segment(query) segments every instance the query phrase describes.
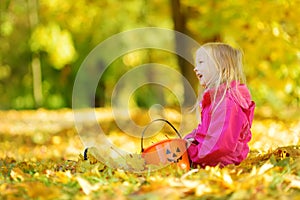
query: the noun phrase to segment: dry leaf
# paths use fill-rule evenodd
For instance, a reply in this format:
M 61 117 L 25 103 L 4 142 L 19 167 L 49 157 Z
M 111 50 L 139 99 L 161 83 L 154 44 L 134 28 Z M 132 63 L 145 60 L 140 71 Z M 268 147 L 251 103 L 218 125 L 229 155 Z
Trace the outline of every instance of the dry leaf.
M 25 182 L 21 184 L 23 185 L 22 186 L 27 189 L 26 190 L 29 197 L 35 199 L 41 197 L 44 199 L 57 199 L 61 197 L 61 193 L 60 189 L 55 186 L 51 185 L 53 186 L 49 187 L 44 184 L 40 182 Z
M 101 184 L 99 183 L 93 185 L 88 182 L 88 181 L 83 178 L 79 177 L 77 177 L 77 180 L 81 188 L 86 195 L 88 195 L 92 192 L 98 190 L 101 186 Z
M 143 171 L 145 168 L 145 161 L 141 156 L 140 154 L 127 154 L 125 158 L 126 162 L 134 171 L 139 172 Z
M 11 178 L 15 181 L 24 181 L 25 179 L 29 179 L 30 177 L 29 175 L 24 173 L 21 169 L 17 167 L 17 168 L 12 169 L 10 174 Z

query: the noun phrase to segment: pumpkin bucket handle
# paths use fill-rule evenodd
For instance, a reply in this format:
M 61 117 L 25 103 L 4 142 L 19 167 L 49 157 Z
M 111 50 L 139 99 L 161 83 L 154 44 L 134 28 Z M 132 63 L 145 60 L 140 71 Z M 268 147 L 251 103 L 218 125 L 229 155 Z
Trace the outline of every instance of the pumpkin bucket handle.
M 168 121 L 167 120 L 158 118 L 159 119 L 156 119 L 152 121 L 146 126 L 141 135 L 141 152 L 144 152 L 143 144 L 144 134 L 145 132 L 151 124 L 158 121 L 162 121 L 165 122 L 172 127 L 172 129 L 176 132 L 177 136 L 181 139 L 182 137 L 175 127 Z

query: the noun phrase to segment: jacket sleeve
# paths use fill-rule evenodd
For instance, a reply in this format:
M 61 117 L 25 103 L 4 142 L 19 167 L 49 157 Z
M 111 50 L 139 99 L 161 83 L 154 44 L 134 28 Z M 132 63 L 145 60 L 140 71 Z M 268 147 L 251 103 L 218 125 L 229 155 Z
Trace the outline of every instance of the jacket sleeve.
M 194 163 L 205 163 L 218 162 L 218 159 L 234 151 L 235 151 L 239 138 L 241 132 L 243 128 L 245 121 L 245 115 L 241 114 L 242 110 L 237 104 L 228 99 L 224 99 L 220 105 L 209 115 L 202 116 L 210 118 L 202 120 L 208 122 L 208 128 L 206 133 L 197 132 L 195 135 L 195 141 L 191 145 L 188 150 L 190 158 Z

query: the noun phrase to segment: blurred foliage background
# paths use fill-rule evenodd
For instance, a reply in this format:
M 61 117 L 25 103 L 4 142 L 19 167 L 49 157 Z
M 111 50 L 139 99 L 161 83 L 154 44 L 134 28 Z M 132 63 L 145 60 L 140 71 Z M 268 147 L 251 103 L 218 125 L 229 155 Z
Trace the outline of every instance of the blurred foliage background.
M 243 49 L 245 56 L 244 63 L 247 82 L 258 108 L 256 114 L 263 117 L 273 117 L 284 118 L 296 116 L 299 110 L 300 98 L 300 24 L 299 17 L 300 9 L 298 0 L 268 0 L 264 1 L 254 0 L 215 0 L 211 1 L 203 0 L 100 0 L 79 0 L 75 1 L 67 0 L 0 0 L 0 109 L 30 109 L 41 108 L 54 109 L 72 106 L 72 89 L 77 70 L 89 52 L 101 42 L 113 35 L 120 32 L 136 28 L 149 27 L 159 27 L 177 30 L 190 36 L 200 43 L 216 41 L 225 42 Z M 192 84 L 197 91 L 197 82 L 192 72 L 192 68 L 173 54 L 153 49 L 144 49 L 139 51 L 131 52 L 117 59 L 109 68 L 99 83 L 95 101 L 96 106 L 109 106 L 111 94 L 115 83 L 126 71 L 144 63 L 155 62 L 171 66 L 180 71 Z M 142 88 L 136 94 L 136 101 L 139 106 L 149 106 L 156 98 L 161 98 L 160 93 L 155 92 L 155 88 Z M 176 106 L 176 100 L 166 98 L 169 106 Z

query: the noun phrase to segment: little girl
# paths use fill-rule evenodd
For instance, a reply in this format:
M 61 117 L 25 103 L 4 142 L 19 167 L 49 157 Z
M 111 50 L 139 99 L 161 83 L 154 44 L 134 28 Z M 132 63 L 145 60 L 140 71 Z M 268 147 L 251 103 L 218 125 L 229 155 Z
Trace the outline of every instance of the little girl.
M 201 124 L 184 138 L 189 142 L 188 153 L 192 166 L 200 165 L 201 167 L 218 165 L 222 167 L 229 164 L 238 164 L 247 157 L 249 150 L 248 143 L 251 138 L 251 132 L 250 130 L 253 118 L 255 104 L 251 99 L 250 92 L 244 83 L 244 76 L 242 70 L 242 53 L 238 50 L 226 44 L 220 43 L 207 43 L 200 47 L 196 53 L 195 66 L 194 70 L 199 80 L 201 86 L 205 88 L 200 104 L 201 112 Z

